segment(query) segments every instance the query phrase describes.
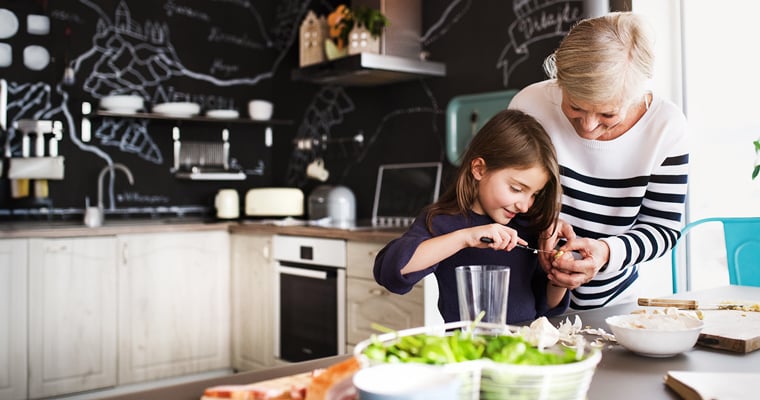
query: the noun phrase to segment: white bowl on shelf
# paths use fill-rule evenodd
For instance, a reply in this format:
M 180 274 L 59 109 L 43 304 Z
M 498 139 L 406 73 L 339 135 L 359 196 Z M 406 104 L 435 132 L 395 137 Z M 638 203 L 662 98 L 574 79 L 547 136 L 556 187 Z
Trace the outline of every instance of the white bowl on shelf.
M 142 97 L 135 95 L 109 95 L 100 99 L 100 108 L 113 112 L 124 113 L 133 113 L 143 109 L 143 105 L 144 101 Z
M 200 104 L 189 102 L 168 102 L 154 105 L 152 109 L 154 113 L 177 117 L 188 117 L 196 115 L 200 112 Z
M 271 101 L 256 99 L 258 100 L 251 100 L 248 105 L 248 109 L 250 118 L 254 120 L 267 120 L 271 119 L 273 112 L 273 105 Z
M 618 343 L 630 351 L 643 356 L 662 358 L 671 357 L 689 350 L 695 345 L 704 326 L 704 322 L 696 318 L 680 317 L 676 319 L 671 315 L 659 314 L 627 314 L 608 317 L 605 321 L 614 335 Z

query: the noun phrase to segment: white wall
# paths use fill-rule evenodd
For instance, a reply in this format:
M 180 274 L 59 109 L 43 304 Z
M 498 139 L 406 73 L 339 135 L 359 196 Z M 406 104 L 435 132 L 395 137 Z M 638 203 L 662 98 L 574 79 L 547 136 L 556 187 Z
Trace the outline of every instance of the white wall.
M 760 12 L 760 2 L 752 0 L 725 0 L 718 2 L 711 0 L 633 0 L 633 11 L 647 15 L 658 29 L 658 45 L 665 53 L 659 53 L 655 90 L 674 96 L 681 81 L 684 89 L 683 106 L 689 122 L 692 147 L 689 196 L 687 216 L 689 221 L 710 216 L 760 216 L 760 179 L 752 182 L 751 177 L 755 156 L 752 141 L 760 137 L 760 57 L 757 40 L 758 16 Z M 718 227 L 707 227 L 704 234 L 695 233 L 690 243 L 690 260 L 696 289 L 728 284 L 722 233 Z M 681 39 L 683 52 L 683 71 L 678 65 L 679 43 Z M 676 27 L 680 26 L 682 15 L 683 19 L 682 39 Z M 657 281 L 671 278 L 663 274 L 660 278 L 648 277 Z

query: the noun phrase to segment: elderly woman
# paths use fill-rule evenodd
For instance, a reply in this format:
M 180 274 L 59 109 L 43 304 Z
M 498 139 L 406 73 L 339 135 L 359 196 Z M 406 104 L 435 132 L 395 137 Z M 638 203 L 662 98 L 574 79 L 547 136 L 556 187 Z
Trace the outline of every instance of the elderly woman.
M 577 252 L 575 259 L 542 257 L 541 264 L 554 284 L 572 289 L 571 309 L 588 309 L 636 299 L 637 293 L 638 264 L 662 256 L 674 245 L 682 225 L 687 185 L 688 164 L 687 127 L 685 117 L 678 107 L 651 92 L 648 86 L 654 64 L 652 36 L 641 17 L 628 11 L 580 21 L 568 34 L 554 53 L 546 59 L 544 67 L 551 79 L 528 86 L 515 95 L 509 107 L 523 110 L 539 120 L 551 137 L 560 163 L 563 192 L 562 211 L 556 229 L 546 232 L 542 248 L 553 248 L 561 243 L 560 238 L 568 239 L 560 250 Z

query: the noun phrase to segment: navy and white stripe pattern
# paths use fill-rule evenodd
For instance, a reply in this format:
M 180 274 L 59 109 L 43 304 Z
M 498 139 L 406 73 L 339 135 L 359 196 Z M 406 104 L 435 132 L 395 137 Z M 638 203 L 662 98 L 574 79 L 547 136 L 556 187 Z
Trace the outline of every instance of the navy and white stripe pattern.
M 638 277 L 638 263 L 654 259 L 666 254 L 675 242 L 681 229 L 687 188 L 689 161 L 686 122 L 682 112 L 674 105 L 656 96 L 645 115 L 627 132 L 618 138 L 608 141 L 585 140 L 578 136 L 561 110 L 561 92 L 554 81 L 546 81 L 529 86 L 516 95 L 509 107 L 520 109 L 537 118 L 550 135 L 556 148 L 561 168 L 563 193 L 561 218 L 573 226 L 577 236 L 604 240 L 611 247 L 609 264 L 590 282 L 572 291 L 571 307 L 575 309 L 586 309 L 599 307 L 614 302 Z

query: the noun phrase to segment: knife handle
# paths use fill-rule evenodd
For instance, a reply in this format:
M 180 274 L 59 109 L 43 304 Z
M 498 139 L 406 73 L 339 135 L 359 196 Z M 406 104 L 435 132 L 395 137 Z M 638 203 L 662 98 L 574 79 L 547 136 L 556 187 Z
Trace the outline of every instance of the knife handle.
M 659 298 L 638 298 L 638 305 L 643 306 L 668 307 L 673 307 L 681 309 L 695 310 L 698 309 L 698 304 L 696 300 L 663 299 Z

